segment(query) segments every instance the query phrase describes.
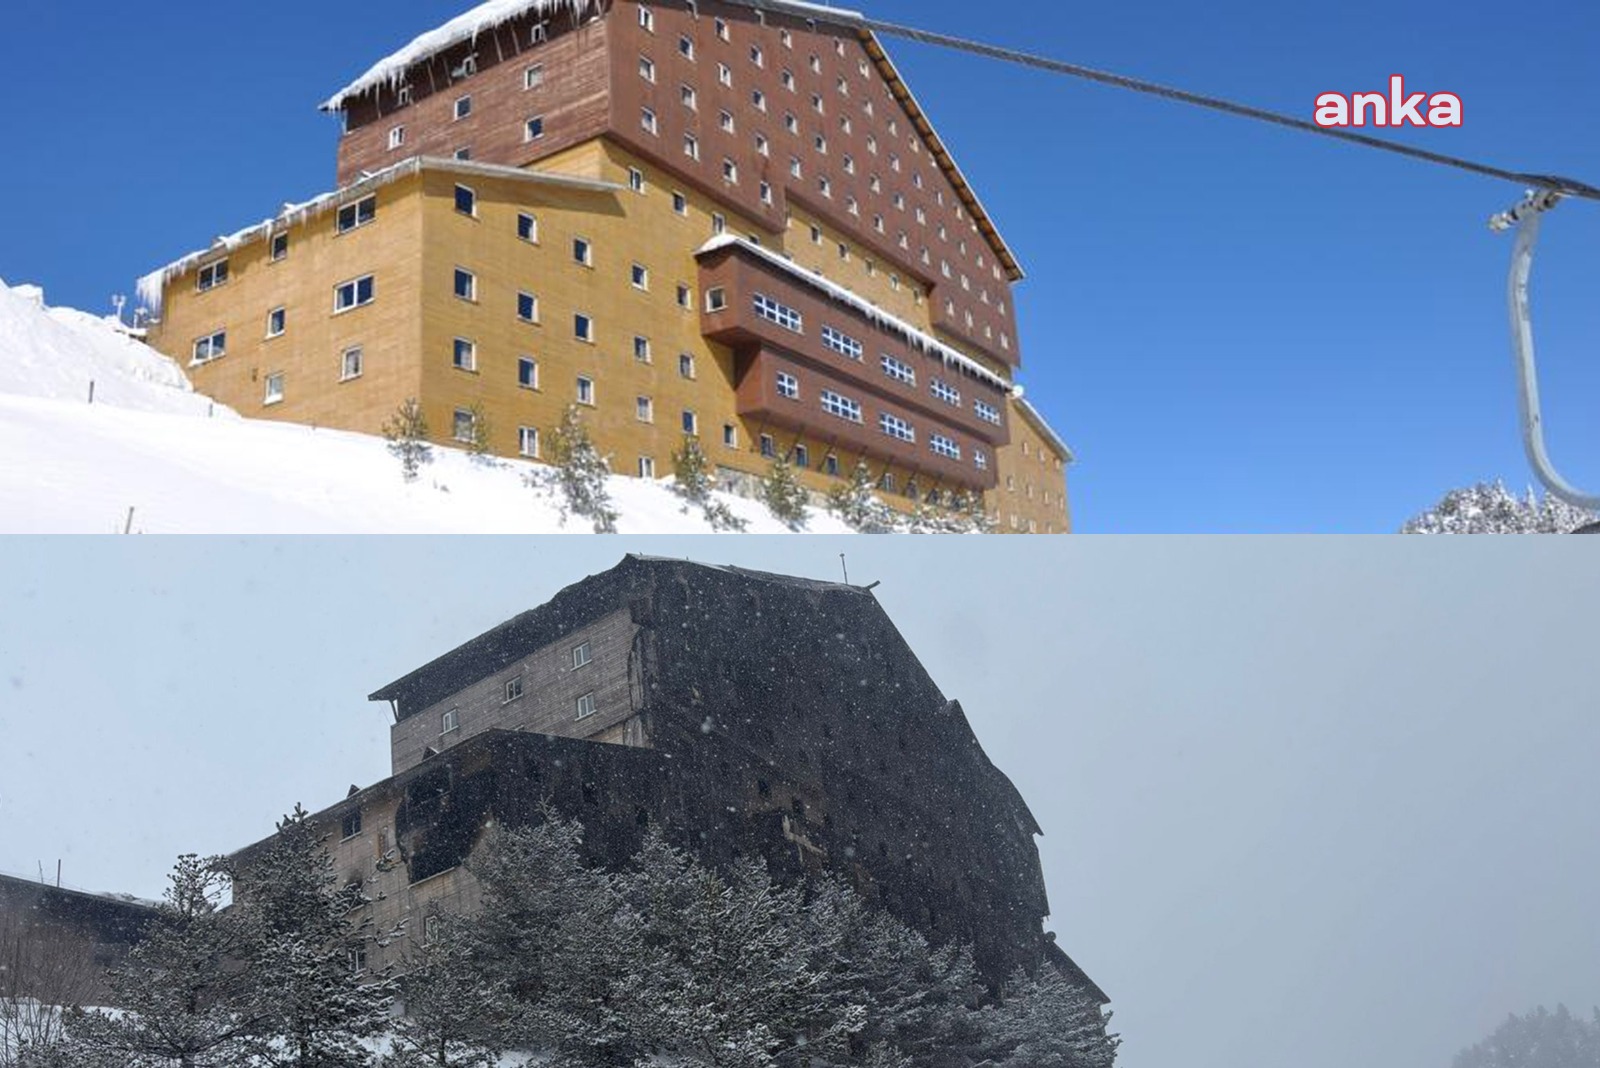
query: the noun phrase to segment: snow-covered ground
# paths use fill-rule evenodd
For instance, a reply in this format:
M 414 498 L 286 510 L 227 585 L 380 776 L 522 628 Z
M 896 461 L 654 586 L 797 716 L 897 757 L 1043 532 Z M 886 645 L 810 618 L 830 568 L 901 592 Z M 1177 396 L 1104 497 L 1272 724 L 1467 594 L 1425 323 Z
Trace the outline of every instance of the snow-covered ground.
M 523 484 L 531 464 L 511 461 L 480 462 L 457 450 L 438 448 L 417 482 L 407 485 L 382 438 L 245 418 L 193 391 L 174 362 L 122 334 L 107 320 L 70 309 L 46 307 L 37 288 L 0 284 L 0 532 L 372 533 L 585 533 L 592 527 L 576 517 L 563 524 L 555 502 Z M 613 476 L 610 486 L 622 533 L 710 533 L 698 511 L 686 515 L 666 483 Z M 755 534 L 786 532 L 758 502 L 718 494 Z M 847 527 L 825 514 L 815 513 L 807 525 L 813 533 L 846 533 Z

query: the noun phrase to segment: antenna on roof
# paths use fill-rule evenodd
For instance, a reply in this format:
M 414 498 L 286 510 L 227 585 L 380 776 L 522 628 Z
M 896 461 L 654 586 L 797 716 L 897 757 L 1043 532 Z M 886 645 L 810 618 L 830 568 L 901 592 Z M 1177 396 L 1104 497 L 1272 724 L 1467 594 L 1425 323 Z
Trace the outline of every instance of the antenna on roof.
M 844 576 L 844 582 L 847 586 L 849 584 L 848 573 L 846 562 L 845 553 L 842 552 L 838 555 L 840 556 L 841 566 Z

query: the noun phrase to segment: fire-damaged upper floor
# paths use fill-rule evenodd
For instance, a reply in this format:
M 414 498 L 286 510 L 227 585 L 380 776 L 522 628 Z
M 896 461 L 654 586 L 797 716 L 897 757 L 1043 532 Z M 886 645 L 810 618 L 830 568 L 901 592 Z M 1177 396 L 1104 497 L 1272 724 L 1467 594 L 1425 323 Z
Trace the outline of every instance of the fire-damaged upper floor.
M 1014 785 L 986 757 L 958 704 L 940 691 L 868 588 L 688 562 L 629 555 L 615 568 L 582 581 L 374 692 L 393 707 L 394 788 L 364 790 L 325 815 L 355 837 L 373 833 L 390 867 L 404 866 L 413 885 L 466 862 L 484 825 L 530 819 L 540 797 L 594 824 L 599 841 L 614 841 L 654 824 L 716 864 L 740 853 L 760 852 L 777 871 L 838 870 L 866 895 L 935 938 L 971 941 L 981 968 L 992 977 L 1047 959 L 1097 989 L 1042 930 L 1049 911 L 1034 835 L 1043 833 Z

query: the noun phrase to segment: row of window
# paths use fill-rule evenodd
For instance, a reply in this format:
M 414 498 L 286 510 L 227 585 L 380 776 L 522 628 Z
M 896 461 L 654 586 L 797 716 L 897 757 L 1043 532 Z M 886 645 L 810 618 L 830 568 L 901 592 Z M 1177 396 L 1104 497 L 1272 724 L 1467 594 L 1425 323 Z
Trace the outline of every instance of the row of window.
M 862 405 L 856 400 L 830 389 L 822 389 L 818 395 L 823 412 L 859 425 L 864 422 Z M 917 433 L 913 424 L 902 417 L 888 412 L 879 412 L 879 428 L 884 434 L 899 441 L 914 444 L 917 440 Z M 930 450 L 944 458 L 960 462 L 963 454 L 959 443 L 946 435 L 932 433 L 929 440 Z M 780 371 L 776 373 L 776 391 L 780 397 L 797 401 L 801 400 L 801 390 L 798 378 L 791 373 Z M 973 457 L 977 470 L 988 470 L 988 456 L 984 451 L 975 449 Z

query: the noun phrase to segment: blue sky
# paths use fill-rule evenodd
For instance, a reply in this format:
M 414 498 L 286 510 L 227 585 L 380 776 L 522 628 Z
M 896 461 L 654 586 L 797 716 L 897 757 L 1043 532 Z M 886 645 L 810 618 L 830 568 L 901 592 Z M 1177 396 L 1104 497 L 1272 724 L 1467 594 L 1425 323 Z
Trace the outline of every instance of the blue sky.
M 1586 539 L 1200 538 L 1014 539 L 1000 555 L 984 539 L 749 538 L 546 539 L 531 553 L 527 539 L 11 539 L 0 559 L 0 850 L 0 871 L 29 875 L 61 861 L 68 885 L 156 896 L 178 852 L 227 852 L 259 839 L 296 800 L 318 810 L 388 775 L 388 710 L 366 694 L 635 550 L 837 580 L 843 551 L 855 583 L 882 582 L 873 593 L 946 695 L 958 699 L 989 758 L 1012 779 L 1045 832 L 1037 842 L 1060 942 L 1112 997 L 1126 1068 L 1442 1068 L 1511 1013 L 1560 1002 L 1583 1014 L 1600 1001 L 1600 925 L 1595 922 L 1599 728 L 1591 663 L 1600 564 Z
M 1030 273 L 1017 298 L 1030 393 L 1080 455 L 1070 488 L 1082 531 L 1388 531 L 1456 485 L 1499 478 L 1518 488 L 1532 481 L 1519 446 L 1502 291 L 1511 240 L 1489 234 L 1483 220 L 1517 199 L 1517 187 L 1116 90 L 893 40 L 891 51 Z M 0 118 L 0 136 L 14 153 L 0 173 L 0 279 L 43 283 L 53 301 L 99 310 L 149 268 L 331 185 L 337 129 L 314 105 L 386 52 L 467 5 L 433 0 L 325 4 L 282 0 L 271 8 L 177 0 L 129 12 L 107 3 L 13 0 L 0 58 L 16 91 Z M 1517 168 L 1600 181 L 1592 101 L 1600 95 L 1600 6 L 1578 3 L 1520 22 L 1501 4 L 1358 0 L 1336 6 L 1254 0 L 1133 0 L 1113 5 L 1014 4 L 981 9 L 953 0 L 874 0 L 870 14 L 1019 47 L 1309 117 L 1317 93 L 1380 90 L 1397 71 L 1417 90 L 1457 92 L 1465 103 L 1462 129 L 1404 131 L 1405 141 Z M 1600 388 L 1600 302 L 1593 299 L 1600 205 L 1569 201 L 1550 218 L 1534 284 L 1553 455 L 1579 485 L 1600 484 L 1600 423 L 1590 417 Z

